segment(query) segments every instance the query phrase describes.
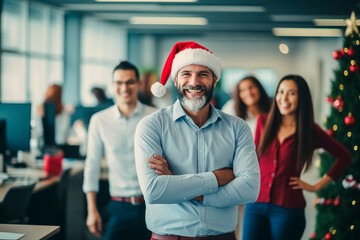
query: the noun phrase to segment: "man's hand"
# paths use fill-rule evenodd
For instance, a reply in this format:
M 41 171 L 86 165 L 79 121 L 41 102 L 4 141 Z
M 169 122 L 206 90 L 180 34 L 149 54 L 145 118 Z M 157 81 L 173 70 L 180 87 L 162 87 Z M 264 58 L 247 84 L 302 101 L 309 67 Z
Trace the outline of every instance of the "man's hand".
M 228 168 L 224 168 L 222 169 L 221 169 L 213 171 L 214 175 L 215 174 L 218 184 L 219 187 L 227 184 L 233 180 L 235 179 L 235 177 L 232 169 Z
M 92 210 L 94 211 L 88 211 L 88 215 L 87 219 L 86 224 L 90 232 L 97 236 L 98 238 L 102 237 L 102 221 L 99 212 L 96 210 Z
M 202 195 L 199 196 L 194 198 L 194 200 L 201 201 L 202 202 L 204 198 L 204 196 Z
M 154 154 L 154 158 L 151 158 L 147 160 L 150 168 L 155 169 L 155 172 L 159 175 L 172 175 L 172 173 L 169 168 L 168 164 L 164 156 L 162 157 L 156 154 Z

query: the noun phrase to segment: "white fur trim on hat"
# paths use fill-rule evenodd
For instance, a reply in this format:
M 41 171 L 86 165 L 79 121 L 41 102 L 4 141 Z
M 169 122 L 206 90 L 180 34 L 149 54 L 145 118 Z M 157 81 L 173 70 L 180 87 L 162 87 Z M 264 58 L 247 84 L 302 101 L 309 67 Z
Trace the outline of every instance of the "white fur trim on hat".
M 206 50 L 198 48 L 196 49 L 188 48 L 183 50 L 176 54 L 172 64 L 171 72 L 171 76 L 173 80 L 174 80 L 179 70 L 184 67 L 193 64 L 201 65 L 207 67 L 212 70 L 214 74 L 217 78 L 219 80 L 221 76 L 221 64 L 219 59 L 212 53 Z
M 164 96 L 166 92 L 166 88 L 160 83 L 158 82 L 154 82 L 156 83 L 152 84 L 151 88 L 151 92 L 152 92 L 154 96 L 159 97 L 160 97 Z

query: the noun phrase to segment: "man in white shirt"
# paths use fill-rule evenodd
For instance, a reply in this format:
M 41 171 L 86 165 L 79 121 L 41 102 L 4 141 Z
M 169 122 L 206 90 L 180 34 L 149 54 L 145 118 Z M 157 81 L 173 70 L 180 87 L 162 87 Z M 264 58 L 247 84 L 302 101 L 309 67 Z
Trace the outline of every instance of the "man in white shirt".
M 87 156 L 85 164 L 83 190 L 86 194 L 88 211 L 87 226 L 92 233 L 99 237 L 103 236 L 103 239 L 149 239 L 150 234 L 146 227 L 145 220 L 145 208 L 144 199 L 141 192 L 137 177 L 134 156 L 134 135 L 137 124 L 143 117 L 155 111 L 157 109 L 141 104 L 138 100 L 139 76 L 137 68 L 127 61 L 123 61 L 113 70 L 113 87 L 116 94 L 116 104 L 93 115 L 90 121 L 89 127 Z M 111 201 L 107 207 L 110 218 L 103 235 L 102 220 L 96 205 L 96 195 L 99 189 L 99 181 L 102 157 L 105 157 L 109 168 L 108 176 L 110 191 Z

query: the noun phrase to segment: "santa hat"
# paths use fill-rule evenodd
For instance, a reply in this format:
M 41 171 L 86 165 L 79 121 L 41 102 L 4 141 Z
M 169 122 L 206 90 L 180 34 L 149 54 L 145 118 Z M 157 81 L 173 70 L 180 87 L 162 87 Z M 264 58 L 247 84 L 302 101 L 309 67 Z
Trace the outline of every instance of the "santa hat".
M 154 83 L 151 88 L 152 93 L 157 97 L 161 97 L 165 94 L 166 90 L 165 85 L 170 75 L 171 75 L 172 79 L 174 80 L 179 70 L 184 67 L 193 64 L 201 65 L 207 67 L 212 70 L 217 79 L 220 79 L 221 75 L 221 66 L 220 61 L 211 51 L 195 42 L 177 42 L 174 46 L 169 55 L 164 65 L 162 73 L 160 82 Z

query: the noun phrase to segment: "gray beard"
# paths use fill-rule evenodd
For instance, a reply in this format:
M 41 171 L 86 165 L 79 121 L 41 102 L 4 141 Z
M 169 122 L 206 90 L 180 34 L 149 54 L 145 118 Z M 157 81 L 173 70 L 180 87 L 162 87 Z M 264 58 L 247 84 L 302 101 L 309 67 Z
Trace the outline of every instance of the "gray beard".
M 207 97 L 205 96 L 195 98 L 191 100 L 184 96 L 179 99 L 181 104 L 187 109 L 194 112 L 197 112 L 204 108 L 207 103 Z
M 200 97 L 196 97 L 193 99 L 188 99 L 178 85 L 176 86 L 179 99 L 179 100 L 182 105 L 183 106 L 190 111 L 197 112 L 204 108 L 211 100 L 213 95 L 214 87 L 214 82 L 211 87 L 208 89 L 206 89 L 206 92 L 204 96 Z M 187 88 L 191 88 L 193 87 L 189 87 Z

